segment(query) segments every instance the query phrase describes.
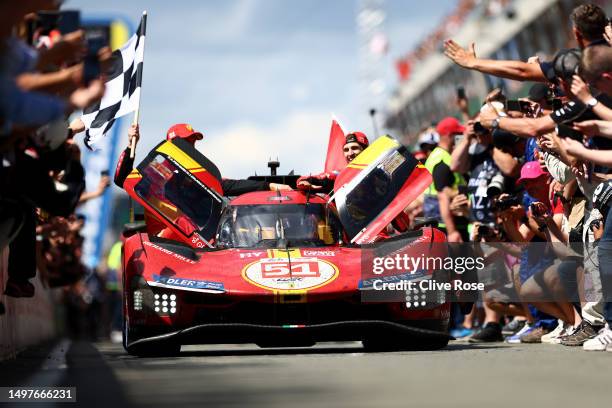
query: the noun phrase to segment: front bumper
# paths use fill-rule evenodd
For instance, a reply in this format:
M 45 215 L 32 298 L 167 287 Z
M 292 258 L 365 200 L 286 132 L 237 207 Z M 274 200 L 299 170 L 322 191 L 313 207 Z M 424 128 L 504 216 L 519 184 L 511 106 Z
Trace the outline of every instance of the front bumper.
M 435 341 L 452 339 L 447 333 L 446 322 L 442 320 L 426 320 L 402 322 L 396 322 L 380 320 L 357 320 L 308 325 L 289 325 L 283 326 L 241 323 L 217 323 L 197 325 L 160 335 L 143 338 L 128 344 L 128 350 L 156 345 L 175 344 L 185 345 L 194 344 L 255 343 L 264 347 L 310 346 L 317 342 L 330 341 L 359 341 L 373 337 L 380 338 L 389 337 L 410 339 L 410 341 Z

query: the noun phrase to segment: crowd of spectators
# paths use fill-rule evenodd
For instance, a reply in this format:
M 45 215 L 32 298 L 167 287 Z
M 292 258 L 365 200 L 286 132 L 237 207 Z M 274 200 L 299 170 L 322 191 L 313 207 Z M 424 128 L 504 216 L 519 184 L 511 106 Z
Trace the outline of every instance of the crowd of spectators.
M 410 213 L 436 219 L 447 234 L 449 242 L 462 243 L 486 257 L 488 265 L 504 276 L 479 271 L 479 278 L 487 285 L 478 303 L 467 314 L 454 310 L 452 335 L 474 342 L 495 342 L 504 340 L 510 343 L 545 343 L 579 346 L 586 350 L 612 350 L 612 213 L 608 210 L 612 201 L 612 26 L 603 9 L 593 4 L 581 4 L 572 11 L 571 20 L 576 48 L 559 50 L 551 61 L 504 61 L 477 58 L 472 49 L 465 48 L 450 39 L 445 42 L 445 54 L 463 68 L 510 79 L 534 82 L 527 95 L 516 100 L 509 100 L 499 88 L 484 96 L 479 112 L 469 112 L 464 91 L 458 92 L 458 117 L 443 118 L 434 126 L 423 130 L 419 138 L 418 154 L 432 174 L 434 181 L 419 203 L 411 205 Z
M 77 207 L 84 202 L 101 196 L 111 183 L 108 175 L 102 173 L 98 187 L 92 191 L 85 192 L 85 173 L 81 161 L 81 151 L 72 137 L 83 128 L 78 120 L 71 126 L 68 121 L 70 115 L 100 100 L 104 93 L 103 71 L 110 54 L 109 47 L 103 47 L 93 56 L 88 47 L 88 38 L 80 27 L 78 14 L 59 11 L 60 2 L 51 0 L 25 0 L 17 2 L 2 0 L 0 6 L 0 162 L 0 250 L 8 249 L 8 278 L 1 290 L 4 295 L 15 298 L 26 298 L 35 296 L 35 287 L 31 281 L 38 271 L 43 284 L 52 287 L 62 287 L 67 303 L 76 296 L 86 300 L 82 286 L 95 272 L 87 269 L 81 261 L 83 238 L 81 233 L 86 219 L 75 214 Z M 4 304 L 0 301 L 0 315 L 6 312 Z

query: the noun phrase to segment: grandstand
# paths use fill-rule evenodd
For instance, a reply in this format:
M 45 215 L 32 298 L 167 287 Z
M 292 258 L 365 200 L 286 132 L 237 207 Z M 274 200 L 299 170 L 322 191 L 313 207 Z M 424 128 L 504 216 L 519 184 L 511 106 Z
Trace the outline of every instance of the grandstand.
M 476 42 L 476 52 L 479 57 L 499 59 L 527 60 L 530 56 L 539 55 L 541 61 L 553 55 L 557 50 L 575 46 L 571 30 L 570 13 L 575 6 L 584 2 L 573 0 L 516 0 L 508 3 L 504 11 L 492 16 L 487 14 L 484 9 L 488 2 L 482 1 L 473 9 L 452 38 L 464 47 L 472 42 Z M 461 68 L 444 56 L 442 41 L 436 50 L 413 64 L 411 75 L 407 80 L 400 83 L 387 103 L 385 126 L 394 134 L 404 136 L 404 143 L 411 144 L 421 128 L 438 120 L 442 117 L 458 114 L 455 102 L 458 85 L 465 87 L 472 113 L 480 104 L 483 96 L 493 87 L 502 87 L 507 95 L 513 96 L 526 93 L 525 88 L 527 84 L 493 77 L 474 71 Z M 609 13 L 611 4 L 605 1 L 595 1 Z

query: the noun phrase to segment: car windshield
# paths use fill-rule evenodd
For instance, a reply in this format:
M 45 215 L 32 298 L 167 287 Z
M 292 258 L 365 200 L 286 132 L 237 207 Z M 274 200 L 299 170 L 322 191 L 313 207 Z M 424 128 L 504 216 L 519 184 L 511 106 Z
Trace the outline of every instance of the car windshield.
M 283 238 L 288 245 L 295 246 L 324 246 L 337 244 L 341 233 L 340 225 L 334 213 L 322 204 L 308 204 L 241 205 L 229 207 L 225 210 L 220 222 L 217 237 L 217 246 L 227 248 L 234 247 L 238 248 L 253 247 L 276 247 Z

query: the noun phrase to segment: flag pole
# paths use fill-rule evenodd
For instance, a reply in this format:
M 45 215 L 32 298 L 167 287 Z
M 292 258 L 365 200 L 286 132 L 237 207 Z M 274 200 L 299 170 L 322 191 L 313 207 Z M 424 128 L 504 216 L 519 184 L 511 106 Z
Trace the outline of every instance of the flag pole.
M 147 11 L 145 10 L 142 15 L 141 26 L 140 25 L 141 32 L 138 36 L 142 36 L 143 45 L 142 46 L 143 53 L 142 64 L 143 69 L 137 73 L 137 83 L 141 85 L 138 99 L 137 108 L 134 115 L 133 120 L 133 124 L 138 125 L 139 121 L 140 104 L 142 93 L 142 72 L 144 69 L 144 58 L 146 35 Z M 130 146 L 130 158 L 132 159 L 135 157 L 136 139 L 132 139 Z M 131 218 L 133 218 L 133 208 L 131 214 Z
M 147 11 L 145 10 L 142 15 L 141 25 L 140 26 L 141 32 L 138 36 L 142 35 L 143 46 L 142 70 L 137 72 L 137 83 L 141 85 L 138 99 L 137 108 L 134 115 L 133 120 L 133 124 L 138 125 L 139 121 L 140 104 L 142 93 L 142 72 L 144 69 L 144 53 L 145 49 L 146 33 Z M 135 222 L 134 206 L 134 202 L 130 196 L 129 203 L 129 220 L 131 224 Z M 134 159 L 135 156 L 136 140 L 135 138 L 131 140 L 130 147 L 130 158 Z

